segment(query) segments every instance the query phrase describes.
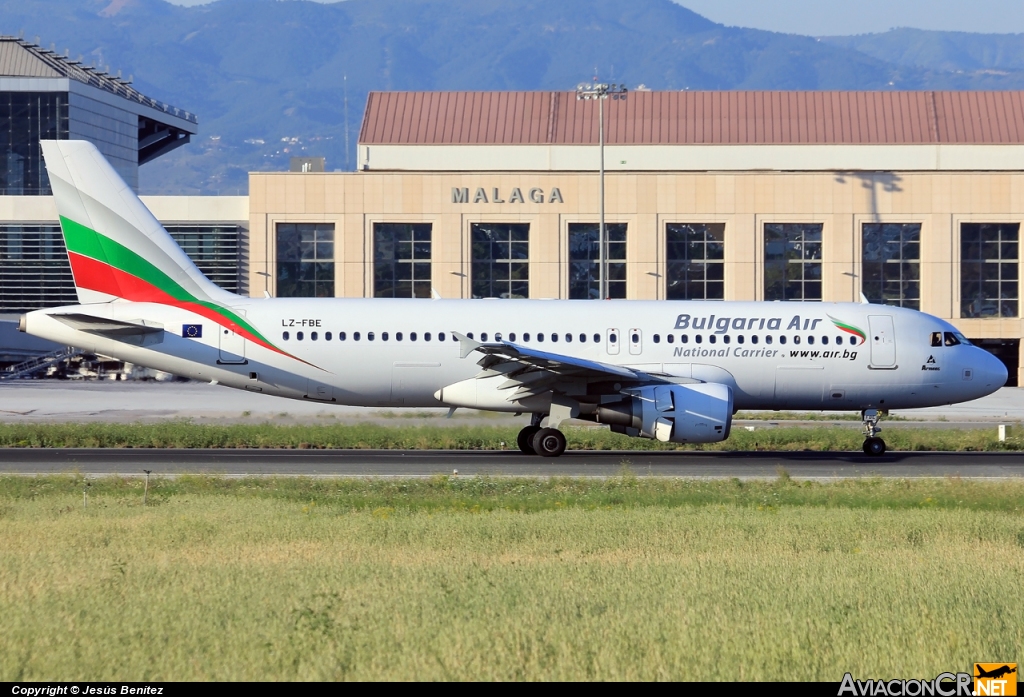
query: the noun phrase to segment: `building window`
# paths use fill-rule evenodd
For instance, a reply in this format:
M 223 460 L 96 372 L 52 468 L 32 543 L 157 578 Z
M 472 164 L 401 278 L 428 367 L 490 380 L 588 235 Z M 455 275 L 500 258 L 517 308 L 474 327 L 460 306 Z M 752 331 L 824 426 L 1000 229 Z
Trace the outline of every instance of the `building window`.
M 668 223 L 666 227 L 666 298 L 670 300 L 724 300 L 724 224 L 700 224 Z
M 920 310 L 920 224 L 867 223 L 862 226 L 862 291 L 871 303 L 897 306 Z
M 961 228 L 961 257 L 960 262 L 961 284 L 961 317 L 968 318 L 997 317 L 1018 317 L 1019 224 L 973 223 L 962 223 Z
M 241 272 L 241 225 L 172 225 L 164 227 L 171 236 L 207 278 L 223 289 L 236 294 L 246 294 L 247 290 L 242 287 L 243 276 Z
M 428 223 L 407 224 L 401 223 L 374 223 L 374 297 L 431 298 L 431 247 L 432 225 Z
M 596 299 L 600 296 L 598 263 L 599 259 L 599 223 L 570 223 L 568 227 L 569 235 L 569 299 Z M 607 246 L 607 279 L 608 297 L 614 299 L 624 299 L 626 295 L 626 244 L 627 224 L 623 223 L 606 224 Z
M 290 223 L 279 223 L 276 227 L 277 257 L 276 283 L 278 297 L 334 297 L 334 224 Z
M 0 96 L 0 195 L 49 195 L 51 192 L 39 144 L 40 140 L 66 140 L 68 136 L 68 93 L 52 92 L 37 93 L 29 92 L 2 92 Z
M 765 258 L 764 270 L 765 284 L 765 300 L 810 301 L 820 301 L 822 297 L 821 287 L 822 271 L 822 224 L 816 223 L 766 223 L 764 230 Z
M 471 226 L 471 289 L 472 297 L 529 298 L 529 270 L 528 266 L 529 250 L 529 224 L 507 224 L 475 223 Z
M 0 225 L 0 312 L 24 312 L 43 308 L 77 304 L 77 294 L 60 227 L 56 225 Z

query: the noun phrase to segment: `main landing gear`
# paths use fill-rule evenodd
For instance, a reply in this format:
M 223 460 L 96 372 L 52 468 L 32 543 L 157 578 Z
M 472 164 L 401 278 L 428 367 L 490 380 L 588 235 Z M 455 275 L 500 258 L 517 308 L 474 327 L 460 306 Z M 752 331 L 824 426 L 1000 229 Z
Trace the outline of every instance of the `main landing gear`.
M 875 435 L 883 430 L 878 425 L 881 415 L 878 409 L 869 409 L 862 412 L 862 419 L 864 427 L 865 440 L 863 444 L 863 452 L 867 455 L 875 457 L 883 455 L 886 451 L 886 445 L 883 439 Z
M 544 415 L 534 414 L 530 425 L 523 428 L 517 436 L 517 445 L 522 452 L 529 455 L 538 455 L 551 458 L 560 456 L 565 451 L 567 443 L 564 434 L 556 428 L 542 428 L 540 424 Z

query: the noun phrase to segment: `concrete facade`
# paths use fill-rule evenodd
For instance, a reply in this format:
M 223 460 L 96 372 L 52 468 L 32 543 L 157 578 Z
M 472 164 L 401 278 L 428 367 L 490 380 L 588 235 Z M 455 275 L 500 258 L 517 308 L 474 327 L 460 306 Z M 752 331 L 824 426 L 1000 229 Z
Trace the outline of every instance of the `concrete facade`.
M 861 225 L 874 222 L 921 223 L 921 310 L 953 322 L 970 338 L 1020 339 L 1023 329 L 1021 317 L 972 319 L 960 318 L 960 224 L 969 222 L 1024 223 L 1024 172 L 905 172 L 805 172 L 607 173 L 606 178 L 606 222 L 627 224 L 627 298 L 665 299 L 665 227 L 667 223 L 725 223 L 725 300 L 764 300 L 764 224 L 774 222 L 822 224 L 822 301 L 856 302 L 860 299 L 861 257 Z M 335 294 L 340 297 L 373 297 L 373 223 L 432 223 L 432 286 L 443 298 L 469 298 L 470 259 L 469 230 L 473 222 L 529 223 L 530 296 L 534 298 L 567 298 L 568 223 L 598 221 L 600 181 L 596 173 L 485 172 L 457 173 L 367 172 L 353 173 L 251 173 L 250 178 L 250 294 L 275 293 L 275 226 L 279 223 L 315 222 L 335 225 Z M 524 202 L 509 203 L 516 188 Z M 488 200 L 474 203 L 480 189 Z M 468 202 L 460 202 L 462 190 L 468 190 Z

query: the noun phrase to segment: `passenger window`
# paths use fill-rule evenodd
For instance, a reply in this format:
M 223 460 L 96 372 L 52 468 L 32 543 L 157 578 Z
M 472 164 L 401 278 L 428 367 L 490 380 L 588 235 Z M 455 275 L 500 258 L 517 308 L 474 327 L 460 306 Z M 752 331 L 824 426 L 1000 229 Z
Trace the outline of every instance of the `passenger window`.
M 594 343 L 600 343 L 600 335 L 596 333 L 593 335 L 593 339 Z
M 779 340 L 780 344 L 786 344 L 787 340 L 785 335 L 780 335 Z
M 498 333 L 495 333 L 495 341 L 498 342 L 502 341 L 502 335 L 499 331 Z
M 765 343 L 769 345 L 773 343 L 773 337 L 770 335 L 766 335 L 765 339 Z
M 424 335 L 424 341 L 428 342 L 431 341 L 432 335 L 430 332 L 425 332 Z
M 609 342 L 613 344 L 617 342 L 617 336 L 615 333 L 611 333 L 610 335 L 609 333 Z
M 538 333 L 537 336 L 537 341 L 542 343 L 544 340 L 544 334 L 542 333 Z
M 751 343 L 755 345 L 759 343 L 759 339 L 758 335 L 752 335 L 751 339 Z
M 856 337 L 852 336 L 850 336 L 849 339 L 849 344 L 852 345 L 856 345 L 857 340 Z
M 680 336 L 680 342 L 684 344 L 688 343 L 688 335 L 684 334 Z
M 670 334 L 668 335 L 667 336 L 667 342 L 670 344 L 674 343 L 675 339 L 675 335 Z
M 472 332 L 467 332 L 466 336 L 470 339 L 474 339 L 474 333 Z
M 339 341 L 345 341 L 347 337 L 346 332 L 342 331 L 344 332 L 339 332 L 338 337 Z
M 744 344 L 745 340 L 744 336 L 742 335 L 738 335 L 737 338 L 737 342 L 740 344 Z
M 290 333 L 288 331 L 284 331 L 282 335 L 283 340 L 287 341 L 290 337 Z
M 695 343 L 700 344 L 702 343 L 702 335 L 695 335 Z
M 824 345 L 828 345 L 829 343 L 829 339 L 827 336 L 823 336 L 821 339 L 822 344 Z
M 300 331 L 296 333 L 296 336 L 297 340 L 301 341 L 304 337 L 304 333 Z
M 801 338 L 799 335 L 795 335 L 793 339 L 794 344 L 800 344 L 801 342 Z
M 311 333 L 310 337 L 312 341 L 316 341 L 318 338 L 318 333 L 316 332 L 311 332 Z
M 403 333 L 401 332 L 397 332 L 395 336 L 397 342 L 398 341 L 402 341 L 403 339 Z
M 511 342 L 515 342 L 516 340 L 516 334 L 513 332 L 509 334 L 509 341 Z
M 388 341 L 389 337 L 389 336 L 388 332 L 382 332 L 382 341 Z
M 443 331 L 438 334 L 437 340 L 442 342 L 446 340 L 446 335 Z
M 725 344 L 729 344 L 731 339 L 729 335 L 724 335 L 723 337 L 723 341 Z
M 713 344 L 717 343 L 717 337 L 713 334 L 709 336 L 709 343 Z
M 417 333 L 415 332 L 411 332 L 410 335 L 410 341 L 414 341 L 413 342 L 417 341 Z
M 653 343 L 658 344 L 656 343 L 660 343 L 660 335 L 656 334 L 655 333 L 652 337 Z
M 839 336 L 835 338 L 835 343 L 837 346 L 841 346 L 843 342 L 843 336 Z
M 945 344 L 947 346 L 955 346 L 960 344 L 960 342 L 955 335 L 951 332 L 944 332 Z
M 361 336 L 360 332 L 354 332 L 353 335 L 353 340 L 355 341 L 359 341 L 361 337 Z
M 528 332 L 523 334 L 523 341 L 525 342 L 529 342 L 530 340 L 530 332 L 529 334 Z
M 375 333 L 373 332 L 368 332 L 367 337 L 368 341 L 374 341 L 375 337 Z
M 572 339 L 572 335 L 570 333 L 566 333 L 565 336 L 565 342 L 567 343 L 571 343 Z
M 331 341 L 332 339 L 332 333 L 330 332 L 326 332 L 325 335 L 325 340 L 327 341 Z
M 585 343 L 587 339 L 585 333 L 580 333 L 579 338 L 580 343 Z
M 930 336 L 930 343 L 931 347 L 942 347 L 942 332 L 932 332 Z
M 557 342 L 558 340 L 558 336 L 556 333 L 552 333 L 551 336 L 551 341 L 553 342 Z

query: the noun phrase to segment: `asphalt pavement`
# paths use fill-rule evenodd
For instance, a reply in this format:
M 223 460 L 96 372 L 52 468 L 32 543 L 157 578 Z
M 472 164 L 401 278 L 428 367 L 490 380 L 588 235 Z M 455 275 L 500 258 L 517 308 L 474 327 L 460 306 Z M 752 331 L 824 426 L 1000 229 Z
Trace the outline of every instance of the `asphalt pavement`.
M 864 477 L 917 478 L 921 477 L 1024 478 L 1024 453 L 997 453 L 893 452 L 874 459 L 860 453 L 666 452 L 567 451 L 561 458 L 547 459 L 506 451 L 299 450 L 213 449 L 52 449 L 0 448 L 0 473 L 15 474 L 79 473 L 89 475 L 139 476 L 147 469 L 160 476 L 200 473 L 234 476 L 281 476 L 422 477 L 443 474 L 453 475 L 606 477 L 622 474 L 624 466 L 638 476 L 717 478 L 775 478 L 783 468 L 791 477 L 801 479 L 826 479 Z

